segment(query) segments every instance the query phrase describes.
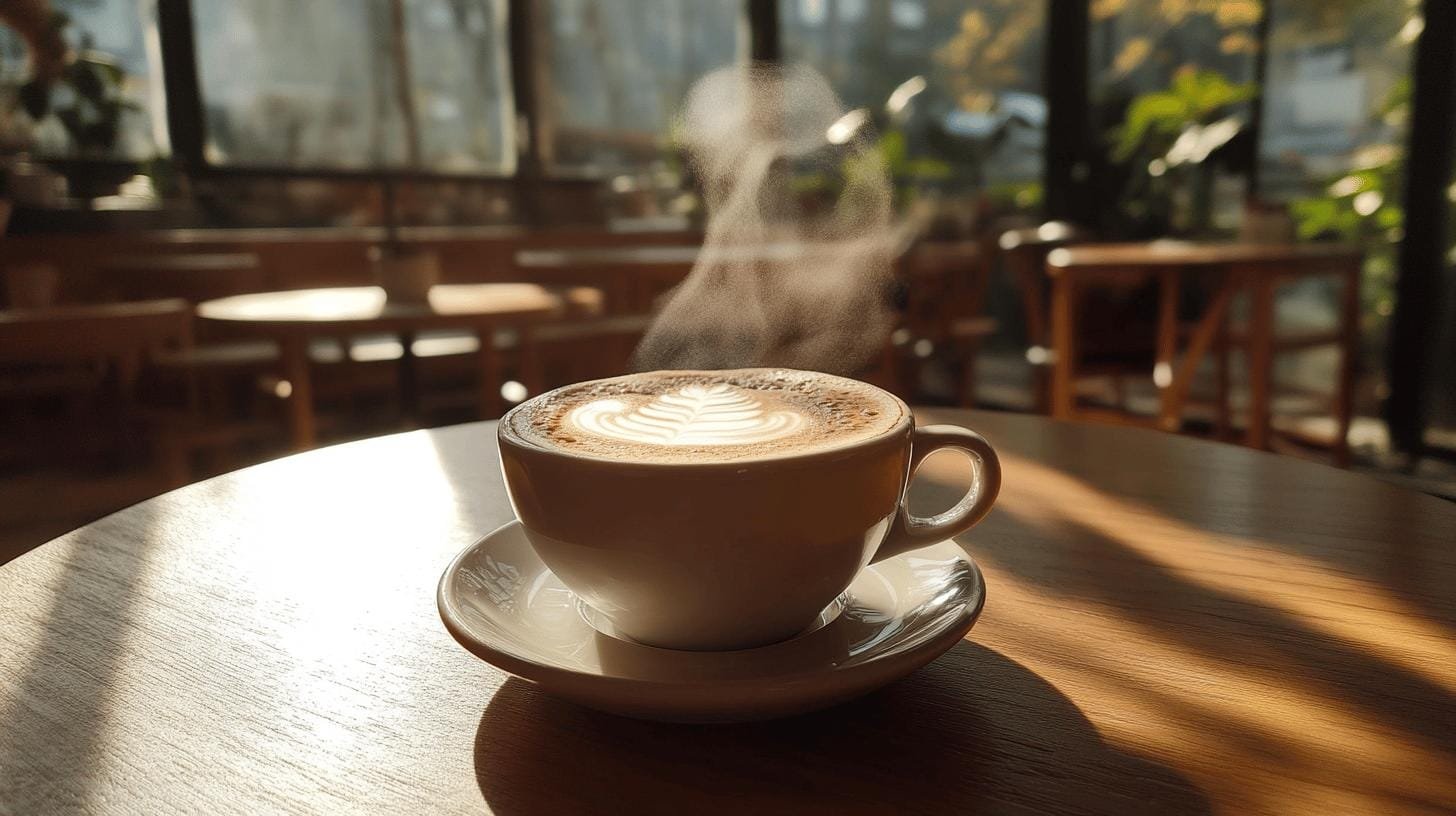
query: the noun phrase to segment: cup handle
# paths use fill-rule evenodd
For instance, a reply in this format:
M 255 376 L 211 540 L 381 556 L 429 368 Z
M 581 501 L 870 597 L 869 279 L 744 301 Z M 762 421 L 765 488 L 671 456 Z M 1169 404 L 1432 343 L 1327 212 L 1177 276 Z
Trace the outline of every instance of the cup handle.
M 889 534 L 872 559 L 872 563 L 945 540 L 966 531 L 976 524 L 989 512 L 997 497 L 1001 483 L 1001 472 L 998 457 L 990 445 L 980 434 L 965 428 L 949 425 L 916 427 L 914 433 L 906 492 L 920 465 L 930 454 L 943 449 L 954 449 L 963 452 L 972 460 L 974 473 L 970 489 L 954 507 L 930 517 L 918 517 L 909 513 L 904 495 Z

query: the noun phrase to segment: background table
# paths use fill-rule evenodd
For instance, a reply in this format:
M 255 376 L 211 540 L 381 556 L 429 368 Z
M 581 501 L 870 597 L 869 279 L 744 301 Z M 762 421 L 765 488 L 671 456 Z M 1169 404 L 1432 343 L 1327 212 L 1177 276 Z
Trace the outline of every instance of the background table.
M 415 377 L 412 346 L 415 333 L 432 329 L 469 329 L 478 333 L 482 412 L 499 415 L 500 364 L 491 332 L 501 326 L 527 327 L 534 323 L 568 317 L 596 316 L 602 312 L 603 293 L 592 287 L 547 287 L 529 283 L 439 284 L 430 288 L 427 303 L 401 303 L 387 300 L 381 287 L 344 287 L 245 294 L 203 302 L 196 307 L 198 316 L 243 332 L 278 340 L 282 377 L 290 382 L 289 415 L 290 432 L 295 449 L 309 449 L 317 441 L 308 353 L 309 340 L 318 337 L 336 337 L 369 332 L 391 332 L 401 336 L 401 384 L 406 410 L 413 408 Z
M 468 655 L 438 622 L 433 595 L 440 572 L 459 548 L 512 517 L 501 484 L 491 423 L 404 434 L 314 451 L 189 486 L 82 528 L 0 568 L 0 812 L 218 813 L 301 812 L 437 813 L 707 812 L 882 813 L 1451 813 L 1456 797 L 1456 506 L 1323 466 L 1139 429 L 1083 426 L 1020 416 L 926 411 L 922 417 L 977 426 L 1002 450 L 1006 485 L 996 511 L 962 541 L 986 572 L 989 600 L 967 641 L 909 679 L 843 707 L 787 721 L 742 726 L 686 727 L 627 721 L 555 701 Z M 917 504 L 945 503 L 962 463 L 938 457 L 927 463 Z
M 1212 349 L 1218 368 L 1218 424 L 1221 430 L 1228 424 L 1229 396 L 1227 347 L 1240 345 L 1247 354 L 1249 399 L 1245 444 L 1267 450 L 1272 436 L 1270 414 L 1275 356 L 1279 351 L 1338 346 L 1341 361 L 1331 401 L 1335 432 L 1328 444 L 1337 465 L 1349 464 L 1348 435 L 1352 417 L 1359 339 L 1361 252 L 1348 246 L 1317 244 L 1194 243 L 1164 240 L 1142 243 L 1085 245 L 1059 248 L 1048 254 L 1046 269 L 1052 280 L 1050 320 L 1053 350 L 1051 414 L 1061 419 L 1092 418 L 1121 422 L 1133 421 L 1126 415 L 1077 407 L 1075 387 L 1079 352 L 1078 312 L 1083 294 L 1091 284 L 1134 285 L 1150 276 L 1156 276 L 1159 305 L 1154 381 L 1159 390 L 1160 408 L 1153 425 L 1175 432 L 1182 426 L 1184 404 L 1201 360 Z M 1275 294 L 1281 283 L 1317 277 L 1335 277 L 1342 283 L 1336 328 L 1281 337 L 1276 331 Z M 1179 352 L 1181 335 L 1178 317 L 1182 287 L 1193 282 L 1191 276 L 1213 274 L 1211 297 Z M 1243 292 L 1249 296 L 1247 327 L 1238 333 L 1228 331 L 1228 317 L 1233 299 Z

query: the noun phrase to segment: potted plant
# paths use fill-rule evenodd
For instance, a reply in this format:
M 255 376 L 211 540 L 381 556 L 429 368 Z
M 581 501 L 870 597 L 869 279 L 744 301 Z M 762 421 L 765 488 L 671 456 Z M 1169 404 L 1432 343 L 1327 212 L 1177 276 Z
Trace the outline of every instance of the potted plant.
M 67 48 L 65 34 L 74 24 L 68 16 L 51 8 L 46 0 L 18 0 L 0 5 L 0 20 L 17 32 L 28 44 L 32 76 L 14 91 L 15 108 L 37 125 L 50 120 L 58 123 L 68 142 L 68 158 L 46 162 L 66 180 L 65 196 L 87 199 L 114 193 L 117 186 L 135 174 L 135 168 L 123 163 L 96 163 L 113 159 L 124 115 L 140 107 L 125 95 L 126 72 L 111 56 L 96 50 L 88 33 L 78 33 L 79 48 Z M 32 164 L 24 161 L 13 164 L 11 176 L 27 176 L 15 179 L 11 189 L 41 191 L 41 198 L 51 198 L 62 192 L 44 183 L 26 183 L 36 172 Z M 33 140 L 35 127 L 29 127 L 26 134 Z
M 1176 72 L 1168 88 L 1139 95 L 1131 101 L 1121 124 L 1111 132 L 1114 160 L 1128 166 L 1130 177 L 1127 193 L 1132 197 L 1142 197 L 1146 209 L 1167 212 L 1177 210 L 1173 225 L 1181 232 L 1195 236 L 1207 234 L 1211 228 L 1216 165 L 1226 147 L 1245 131 L 1245 123 L 1234 107 L 1254 97 L 1257 89 L 1251 84 L 1233 84 L 1220 72 L 1186 67 Z

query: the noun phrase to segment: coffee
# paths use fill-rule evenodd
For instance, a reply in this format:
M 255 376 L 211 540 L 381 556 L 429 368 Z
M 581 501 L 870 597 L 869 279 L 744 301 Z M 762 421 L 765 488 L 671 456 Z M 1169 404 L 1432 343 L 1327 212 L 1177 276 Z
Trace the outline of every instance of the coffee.
M 507 414 L 497 426 L 501 465 L 511 504 L 534 550 L 571 591 L 622 634 L 638 642 L 671 649 L 743 649 L 785 640 L 809 626 L 868 563 L 942 541 L 972 527 L 990 508 L 1001 482 L 995 453 L 981 436 L 951 425 L 918 428 L 901 400 L 871 385 L 819 373 L 773 369 L 725 371 L 661 371 L 573 385 L 532 398 Z M 940 450 L 958 450 L 974 461 L 972 488 L 951 509 L 930 518 L 914 517 L 904 505 L 907 482 L 917 462 Z
M 751 460 L 831 450 L 883 435 L 901 424 L 907 412 L 901 401 L 871 385 L 831 375 L 796 370 L 756 370 L 643 373 L 568 386 L 517 407 L 502 420 L 502 432 L 517 441 L 537 447 L 599 458 L 636 461 L 697 462 Z

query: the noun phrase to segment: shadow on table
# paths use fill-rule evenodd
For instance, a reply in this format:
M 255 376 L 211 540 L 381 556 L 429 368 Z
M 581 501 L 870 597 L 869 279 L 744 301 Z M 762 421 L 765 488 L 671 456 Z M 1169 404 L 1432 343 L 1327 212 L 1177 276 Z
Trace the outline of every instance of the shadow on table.
M 10 620 L 0 603 L 0 637 L 33 628 L 32 649 L 0 685 L 9 685 L 9 705 L 0 704 L 0 812 L 34 813 L 68 809 L 85 810 L 106 794 L 97 779 L 106 763 L 105 748 L 111 726 L 117 674 L 128 658 L 130 639 L 143 615 L 146 599 L 141 587 L 156 542 L 155 533 L 164 523 L 160 504 L 144 502 L 49 543 L 52 556 L 36 552 L 18 574 L 50 582 L 45 595 L 29 594 L 30 599 L 48 596 L 49 604 L 30 621 Z M 51 571 L 39 571 L 50 557 L 55 565 Z
M 1109 747 L 1071 701 L 1031 671 L 990 649 L 964 641 L 934 663 L 901 682 L 858 701 L 826 711 L 775 722 L 722 726 L 687 726 L 642 722 L 600 713 L 551 698 L 527 682 L 511 679 L 497 692 L 480 721 L 475 746 L 476 778 L 491 809 L 503 815 L 594 811 L 688 813 L 706 811 L 822 813 L 1033 813 L 1198 814 L 1211 810 L 1204 795 L 1173 770 Z
M 1262 670 L 1289 687 L 1319 693 L 1337 708 L 1352 707 L 1422 740 L 1426 746 L 1456 758 L 1456 697 L 1442 686 L 1355 643 L 1317 628 L 1318 621 L 1192 580 L 1127 545 L 1072 519 L 1058 519 L 1052 533 L 1033 526 L 1013 512 L 998 511 L 979 534 L 970 534 L 966 549 L 986 564 L 1002 569 L 1055 595 L 1092 601 L 1116 611 L 1121 619 L 1155 636 L 1244 668 Z M 1340 597 L 1329 602 L 1355 603 L 1359 599 Z
M 998 429 L 987 436 L 1001 453 L 1008 475 L 998 513 L 1019 492 L 1028 503 L 1056 494 L 1063 499 L 1061 509 L 1076 513 L 1076 505 L 1040 478 L 1040 471 L 1050 470 L 1074 490 L 1110 497 L 1128 511 L 1155 513 L 1167 520 L 1211 534 L 1243 539 L 1249 546 L 1289 554 L 1374 583 L 1427 620 L 1456 633 L 1456 607 L 1449 589 L 1456 566 L 1450 543 L 1456 520 L 1456 505 L 1359 474 L 1293 458 L 1256 452 L 1240 446 L 1123 427 L 1083 425 L 1001 414 L 994 417 Z M 925 485 L 922 494 L 942 497 L 959 486 Z M 947 506 L 939 497 L 931 505 Z M 937 481 L 922 475 L 919 482 Z

